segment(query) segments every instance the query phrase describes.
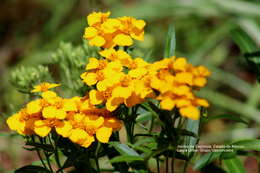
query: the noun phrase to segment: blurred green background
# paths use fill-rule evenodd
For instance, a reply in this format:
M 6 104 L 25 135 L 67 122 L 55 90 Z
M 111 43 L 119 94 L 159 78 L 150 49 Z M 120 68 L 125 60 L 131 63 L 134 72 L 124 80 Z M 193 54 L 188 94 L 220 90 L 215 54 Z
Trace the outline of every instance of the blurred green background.
M 51 54 L 57 50 L 61 41 L 71 42 L 75 45 L 81 45 L 87 14 L 93 11 L 111 11 L 113 16 L 133 16 L 145 20 L 147 24 L 144 43 L 138 43 L 136 54 L 143 57 L 148 57 L 154 60 L 163 58 L 164 46 L 168 26 L 173 25 L 176 31 L 176 55 L 187 57 L 192 64 L 204 64 L 212 71 L 212 75 L 206 88 L 197 93 L 208 99 L 212 105 L 208 111 L 208 116 L 223 115 L 231 115 L 240 117 L 249 122 L 248 125 L 228 120 L 213 120 L 204 125 L 201 139 L 201 143 L 219 143 L 244 139 L 259 138 L 260 134 L 260 86 L 257 82 L 251 66 L 250 67 L 244 59 L 240 50 L 231 37 L 233 31 L 239 28 L 248 34 L 259 49 L 260 43 L 260 0 L 61 0 L 1 0 L 0 7 L 0 94 L 0 172 L 5 172 L 29 163 L 36 159 L 35 154 L 22 149 L 23 143 L 22 138 L 15 135 L 11 135 L 5 123 L 5 119 L 20 108 L 28 99 L 26 95 L 17 91 L 10 83 L 10 71 L 22 65 L 26 67 L 42 64 L 48 66 L 51 60 Z M 244 163 L 248 171 L 253 173 L 258 171 L 258 162 L 253 158 L 244 158 Z M 55 74 L 55 67 L 51 67 L 54 74 Z

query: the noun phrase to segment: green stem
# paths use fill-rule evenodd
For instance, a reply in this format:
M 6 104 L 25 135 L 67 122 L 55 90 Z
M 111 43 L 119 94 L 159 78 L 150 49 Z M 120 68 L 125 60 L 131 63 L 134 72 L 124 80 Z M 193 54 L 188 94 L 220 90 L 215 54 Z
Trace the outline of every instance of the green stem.
M 37 155 L 41 162 L 45 169 L 46 168 L 47 170 L 47 167 L 43 160 L 43 159 L 38 148 L 36 148 L 36 151 Z M 35 143 L 34 137 L 31 137 L 32 141 Z
M 168 173 L 168 166 L 169 168 L 168 162 L 169 160 L 167 159 L 169 159 L 167 155 L 166 157 L 166 173 Z
M 183 173 L 186 173 L 187 168 L 188 164 L 188 162 L 186 160 L 185 163 L 183 170 Z
M 48 166 L 50 171 L 52 172 L 50 173 L 53 173 L 53 170 L 50 162 L 49 157 L 47 152 L 43 150 L 43 152 L 47 161 Z M 39 141 L 40 139 L 41 144 L 45 144 L 44 139 L 43 139 L 39 137 Z
M 95 153 L 95 161 L 97 169 L 97 172 L 100 173 L 99 161 L 98 160 L 98 155 L 100 147 L 101 146 L 99 142 L 98 141 L 97 147 Z
M 160 173 L 160 170 L 159 159 L 160 158 L 156 157 L 157 170 L 157 173 Z
M 49 134 L 48 137 L 48 138 L 51 145 L 53 146 L 54 150 L 54 155 L 56 163 L 60 171 L 59 172 L 63 173 L 63 170 L 60 168 L 62 168 L 59 157 L 57 145 L 55 140 L 55 144 L 52 143 L 52 140 Z
M 151 133 L 153 129 L 154 123 L 154 116 L 152 116 L 151 124 L 149 129 L 149 133 Z

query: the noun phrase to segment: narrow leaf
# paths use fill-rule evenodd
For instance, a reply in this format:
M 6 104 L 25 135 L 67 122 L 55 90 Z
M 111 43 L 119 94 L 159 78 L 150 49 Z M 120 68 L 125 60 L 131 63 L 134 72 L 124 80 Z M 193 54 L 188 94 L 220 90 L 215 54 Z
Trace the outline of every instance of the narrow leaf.
M 50 171 L 42 167 L 38 166 L 28 165 L 29 166 L 25 166 L 14 171 L 14 173 L 50 173 Z
M 118 156 L 113 158 L 113 159 L 110 160 L 111 163 L 126 162 L 142 161 L 144 160 L 142 157 L 138 156 L 131 156 L 121 155 L 123 156 Z
M 232 114 L 228 115 L 224 114 L 225 115 L 210 116 L 207 117 L 206 122 L 211 120 L 218 119 L 228 119 L 238 122 L 246 124 L 248 124 L 248 122 L 237 116 L 231 115 Z
M 226 165 L 228 173 L 246 173 L 245 168 L 244 168 L 242 163 L 236 156 L 235 158 L 224 160 L 224 164 Z
M 168 57 L 174 56 L 175 52 L 176 43 L 175 30 L 173 25 L 169 27 L 167 34 L 166 43 L 165 47 L 164 56 L 166 58 L 170 58 Z
M 196 170 L 198 170 L 204 167 L 220 157 L 221 153 L 222 152 L 212 152 L 208 153 L 204 155 L 198 160 L 196 162 L 193 168 Z
M 121 155 L 132 156 L 136 156 L 140 157 L 138 153 L 136 151 L 125 144 L 124 144 L 117 142 L 110 142 L 109 144 L 115 148 Z
M 242 150 L 251 150 L 260 151 L 260 139 L 254 139 L 250 140 L 246 140 L 238 141 L 231 144 L 237 148 L 235 149 Z

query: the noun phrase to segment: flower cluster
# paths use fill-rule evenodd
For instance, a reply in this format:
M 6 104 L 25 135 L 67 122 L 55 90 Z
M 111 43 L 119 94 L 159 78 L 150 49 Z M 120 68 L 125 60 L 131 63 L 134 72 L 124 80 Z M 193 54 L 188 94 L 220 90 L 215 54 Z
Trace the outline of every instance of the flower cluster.
M 174 108 L 178 108 L 181 115 L 193 119 L 198 119 L 200 115 L 198 106 L 208 107 L 209 103 L 205 100 L 195 96 L 193 91 L 205 86 L 207 78 L 210 74 L 209 70 L 203 66 L 195 67 L 188 63 L 185 58 L 178 58 L 174 57 L 168 58 L 152 63 L 145 62 L 142 58 L 132 58 L 127 52 L 113 47 L 116 45 L 123 46 L 129 46 L 131 37 L 135 39 L 134 32 L 139 28 L 138 33 L 143 33 L 143 28 L 145 24 L 143 21 L 127 17 L 115 19 L 108 19 L 109 13 L 107 13 L 93 13 L 88 16 L 88 22 L 90 26 L 86 28 L 85 34 L 85 38 L 90 39 L 90 44 L 106 48 L 98 53 L 103 57 L 100 59 L 93 57 L 89 58 L 89 62 L 86 66 L 86 72 L 82 73 L 81 78 L 87 85 L 93 88 L 89 93 L 90 103 L 94 105 L 105 104 L 106 110 L 113 111 L 119 107 L 119 105 L 124 104 L 129 107 L 142 103 L 146 99 L 151 98 L 159 100 L 161 109 L 170 110 Z M 126 26 L 127 33 L 120 29 L 121 25 Z M 107 37 L 105 36 L 110 30 L 113 36 Z M 98 40 L 104 40 L 99 42 L 100 44 L 96 44 Z M 127 22 L 122 22 L 123 18 Z M 122 40 L 117 38 L 122 36 Z M 107 22 L 111 24 L 107 26 Z
M 10 129 L 14 130 L 23 135 L 29 135 L 36 134 L 42 137 L 47 136 L 53 129 L 60 135 L 66 138 L 68 138 L 73 142 L 85 147 L 91 146 L 91 143 L 95 141 L 94 135 L 96 136 L 97 140 L 103 143 L 107 143 L 111 135 L 113 130 L 117 130 L 121 128 L 121 123 L 118 119 L 114 118 L 110 112 L 105 109 L 98 109 L 94 106 L 90 104 L 89 98 L 75 97 L 69 99 L 60 97 L 53 91 L 49 91 L 49 89 L 60 85 L 57 84 L 43 83 L 34 88 L 33 92 L 41 92 L 41 98 L 30 102 L 21 110 L 17 113 L 8 118 L 7 123 Z
M 90 26 L 85 29 L 85 33 L 83 37 L 88 40 L 90 45 L 95 46 L 106 48 L 112 48 L 118 45 L 119 46 L 131 46 L 133 43 L 133 39 L 139 40 L 142 41 L 144 36 L 144 31 L 143 29 L 146 23 L 142 20 L 138 20 L 134 18 L 130 17 L 109 18 L 110 14 L 110 12 L 105 13 L 97 12 L 92 12 L 87 18 L 88 24 Z

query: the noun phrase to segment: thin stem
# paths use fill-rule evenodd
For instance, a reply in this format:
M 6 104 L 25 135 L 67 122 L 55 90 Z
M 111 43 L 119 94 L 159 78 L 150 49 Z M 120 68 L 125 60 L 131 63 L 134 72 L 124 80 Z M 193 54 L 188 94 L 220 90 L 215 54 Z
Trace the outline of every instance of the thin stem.
M 159 159 L 160 158 L 156 157 L 157 169 L 157 173 L 160 173 L 160 170 Z
M 151 124 L 149 129 L 149 133 L 151 133 L 153 129 L 154 123 L 154 116 L 152 116 Z
M 52 169 L 51 165 L 48 154 L 47 152 L 43 150 L 43 152 L 47 161 L 48 166 L 51 172 L 53 173 L 53 169 Z M 46 144 L 45 139 L 41 139 L 39 136 L 39 141 L 40 139 L 41 144 L 45 144 L 45 142 Z
M 171 172 L 174 173 L 174 157 L 172 157 L 171 162 Z
M 50 135 L 48 135 L 48 138 L 50 143 L 54 148 L 54 155 L 56 163 L 59 169 L 59 172 L 63 173 L 63 169 L 62 171 L 61 166 L 62 168 L 59 157 L 58 150 L 56 143 L 56 140 L 54 145 L 53 143 Z
M 36 148 L 36 151 L 37 155 L 41 162 L 45 169 L 46 168 L 47 170 L 47 167 L 43 160 L 43 159 L 38 148 Z M 33 137 L 31 137 L 32 140 L 35 144 L 35 141 Z
M 166 156 L 166 173 L 168 173 L 169 166 L 168 163 L 168 156 Z
M 186 170 L 188 166 L 188 162 L 186 160 L 185 163 L 183 170 L 183 173 L 186 173 Z
M 95 153 L 95 161 L 97 169 L 97 172 L 100 173 L 99 161 L 98 160 L 98 155 L 100 147 L 101 146 L 99 142 L 98 141 L 97 147 Z

